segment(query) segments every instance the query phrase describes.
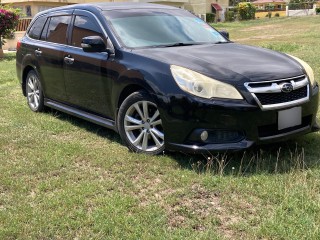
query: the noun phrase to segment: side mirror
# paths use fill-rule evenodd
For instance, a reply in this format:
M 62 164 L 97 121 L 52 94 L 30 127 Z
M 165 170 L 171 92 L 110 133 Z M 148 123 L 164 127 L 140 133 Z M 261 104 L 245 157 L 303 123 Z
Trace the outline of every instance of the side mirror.
M 222 30 L 218 32 L 220 33 L 220 34 L 229 40 L 229 32 L 225 31 L 226 30 Z
M 106 51 L 106 46 L 103 40 L 100 36 L 90 36 L 82 38 L 81 46 L 84 52 L 102 52 Z

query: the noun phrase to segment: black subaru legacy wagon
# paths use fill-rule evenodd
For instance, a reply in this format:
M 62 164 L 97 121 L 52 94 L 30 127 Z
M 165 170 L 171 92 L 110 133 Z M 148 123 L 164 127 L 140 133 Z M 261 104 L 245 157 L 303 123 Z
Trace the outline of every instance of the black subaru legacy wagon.
M 46 107 L 53 108 L 117 131 L 130 150 L 143 153 L 158 154 L 165 149 L 197 153 L 224 150 L 242 150 L 256 144 L 278 141 L 318 130 L 316 115 L 318 107 L 318 86 L 312 70 L 308 64 L 295 57 L 266 49 L 238 44 L 228 40 L 226 32 L 219 32 L 187 11 L 172 7 L 152 4 L 116 3 L 99 3 L 95 4 L 83 4 L 51 9 L 40 13 L 34 17 L 25 35 L 17 45 L 17 74 L 31 111 L 40 112 Z

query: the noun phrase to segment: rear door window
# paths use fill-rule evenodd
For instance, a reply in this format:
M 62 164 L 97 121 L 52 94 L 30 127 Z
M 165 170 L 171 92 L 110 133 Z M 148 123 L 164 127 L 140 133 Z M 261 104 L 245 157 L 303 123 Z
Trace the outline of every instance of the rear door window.
M 53 16 L 55 17 L 51 17 L 47 32 L 46 40 L 50 42 L 58 43 L 63 44 L 67 44 L 67 30 L 69 25 L 71 21 L 71 16 Z

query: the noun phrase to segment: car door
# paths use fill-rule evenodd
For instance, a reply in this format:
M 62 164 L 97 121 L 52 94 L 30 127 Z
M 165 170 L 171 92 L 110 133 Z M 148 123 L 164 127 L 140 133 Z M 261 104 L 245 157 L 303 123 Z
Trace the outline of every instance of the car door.
M 86 11 L 76 10 L 74 14 L 73 26 L 70 33 L 70 40 L 69 45 L 64 54 L 64 71 L 66 90 L 69 103 L 87 111 L 93 112 L 104 116 L 108 116 L 108 106 L 107 101 L 109 93 L 107 80 L 106 82 L 108 54 L 107 52 L 97 53 L 92 53 L 84 52 L 81 46 L 81 41 L 83 37 L 92 36 L 99 36 L 106 42 L 106 37 L 97 19 L 90 13 Z
M 38 71 L 42 80 L 45 96 L 46 97 L 54 100 L 63 102 L 67 101 L 67 97 L 66 93 L 64 80 L 63 61 L 63 55 L 67 42 L 67 30 L 71 22 L 72 16 L 72 11 L 61 11 L 53 14 L 47 17 L 46 23 L 43 29 L 39 40 L 34 48 L 34 52 L 36 60 L 38 63 Z

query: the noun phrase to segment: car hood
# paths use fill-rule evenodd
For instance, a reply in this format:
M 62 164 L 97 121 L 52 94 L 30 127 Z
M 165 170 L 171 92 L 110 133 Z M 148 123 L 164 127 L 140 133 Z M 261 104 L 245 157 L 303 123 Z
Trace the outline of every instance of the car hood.
M 232 43 L 225 43 L 221 44 L 200 45 L 158 48 L 133 50 L 134 53 L 149 58 L 170 64 L 171 65 L 177 65 L 185 67 L 204 74 L 219 80 L 234 82 L 235 81 L 264 81 L 287 78 L 304 74 L 300 66 L 297 62 L 286 55 L 281 53 L 262 48 L 238 44 Z

